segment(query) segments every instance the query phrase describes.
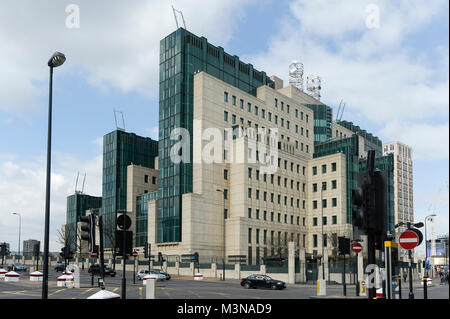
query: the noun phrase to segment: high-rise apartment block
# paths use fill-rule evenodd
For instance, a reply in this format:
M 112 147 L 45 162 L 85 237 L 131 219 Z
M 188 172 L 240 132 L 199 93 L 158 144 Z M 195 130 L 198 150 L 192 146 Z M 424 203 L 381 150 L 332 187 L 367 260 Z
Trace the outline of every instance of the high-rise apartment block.
M 395 222 L 396 224 L 402 222 L 406 223 L 410 222 L 414 223 L 414 207 L 413 184 L 413 165 L 412 148 L 400 142 L 392 142 L 383 144 L 383 155 L 393 154 L 394 160 L 394 200 Z M 397 227 L 397 237 L 406 230 L 406 226 Z

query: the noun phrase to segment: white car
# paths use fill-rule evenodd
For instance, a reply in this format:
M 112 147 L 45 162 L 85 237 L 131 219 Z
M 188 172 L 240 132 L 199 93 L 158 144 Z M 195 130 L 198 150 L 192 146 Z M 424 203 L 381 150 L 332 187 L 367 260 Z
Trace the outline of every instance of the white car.
M 139 280 L 143 280 L 144 277 L 148 275 L 150 275 L 155 278 L 156 278 L 157 281 L 164 281 L 166 280 L 166 276 L 162 274 L 161 275 L 158 271 L 145 269 L 142 269 L 138 271 L 137 278 Z
M 433 285 L 432 280 L 432 278 L 427 278 L 427 286 L 431 286 Z M 424 283 L 424 279 L 422 279 L 421 281 L 421 285 L 423 288 Z

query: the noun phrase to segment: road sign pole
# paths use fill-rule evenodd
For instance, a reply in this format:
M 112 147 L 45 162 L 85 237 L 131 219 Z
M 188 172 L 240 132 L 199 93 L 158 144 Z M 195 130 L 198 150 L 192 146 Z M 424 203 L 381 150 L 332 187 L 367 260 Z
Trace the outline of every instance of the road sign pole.
M 413 287 L 412 274 L 412 251 L 410 250 L 408 251 L 409 257 L 409 289 L 410 287 L 409 295 L 409 299 L 414 299 Z

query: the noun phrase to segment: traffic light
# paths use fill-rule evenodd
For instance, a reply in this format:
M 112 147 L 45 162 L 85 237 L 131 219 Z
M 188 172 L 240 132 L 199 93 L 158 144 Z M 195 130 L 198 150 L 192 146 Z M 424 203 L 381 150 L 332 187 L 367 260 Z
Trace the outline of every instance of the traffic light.
M 64 259 L 69 259 L 70 257 L 70 248 L 69 246 L 65 246 L 61 248 L 61 251 L 60 256 Z
M 348 238 L 342 237 L 338 237 L 338 250 L 340 255 L 345 255 L 350 254 L 350 239 Z
M 95 248 L 95 232 L 96 216 L 93 214 L 91 214 L 87 216 L 81 216 L 80 221 L 84 223 L 81 227 L 82 232 L 81 237 L 82 240 L 84 240 L 88 241 L 88 245 L 90 253 L 91 252 L 93 252 Z
M 116 238 L 115 244 L 116 252 L 119 256 L 130 255 L 132 254 L 133 242 L 133 232 L 128 230 L 131 225 L 131 218 L 125 214 L 127 213 L 123 211 L 117 211 L 116 224 L 119 229 L 115 229 L 115 240 Z M 124 245 L 124 239 L 125 241 L 125 248 Z

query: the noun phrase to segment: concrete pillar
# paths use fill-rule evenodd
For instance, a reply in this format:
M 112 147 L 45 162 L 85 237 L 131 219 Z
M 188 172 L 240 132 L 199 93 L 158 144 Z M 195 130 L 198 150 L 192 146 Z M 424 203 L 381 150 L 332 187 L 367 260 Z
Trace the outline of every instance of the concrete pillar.
M 180 263 L 181 262 L 177 261 L 175 263 L 175 272 L 177 276 L 179 275 Z
M 235 266 L 235 279 L 240 279 L 241 265 L 238 263 L 236 263 Z
M 357 278 L 358 282 L 365 281 L 367 276 L 364 273 L 363 255 L 362 253 L 358 253 L 357 260 Z
M 299 256 L 300 274 L 300 281 L 302 282 L 306 282 L 306 253 L 305 248 L 299 248 Z
M 217 265 L 216 263 L 212 263 L 211 266 L 211 277 L 213 278 L 217 278 Z
M 295 243 L 293 242 L 289 242 L 288 245 L 288 254 L 289 252 L 288 259 L 288 283 L 293 284 L 295 284 Z
M 262 275 L 266 275 L 267 271 L 266 269 L 266 265 L 261 265 L 260 268 L 260 272 Z
M 329 276 L 329 257 L 328 259 L 329 254 L 329 250 L 327 249 L 325 249 L 324 252 L 325 255 L 323 259 L 324 259 L 324 270 L 323 270 L 325 273 L 325 280 L 328 280 Z
M 163 269 L 166 273 L 167 271 L 168 263 L 166 259 L 163 263 Z

